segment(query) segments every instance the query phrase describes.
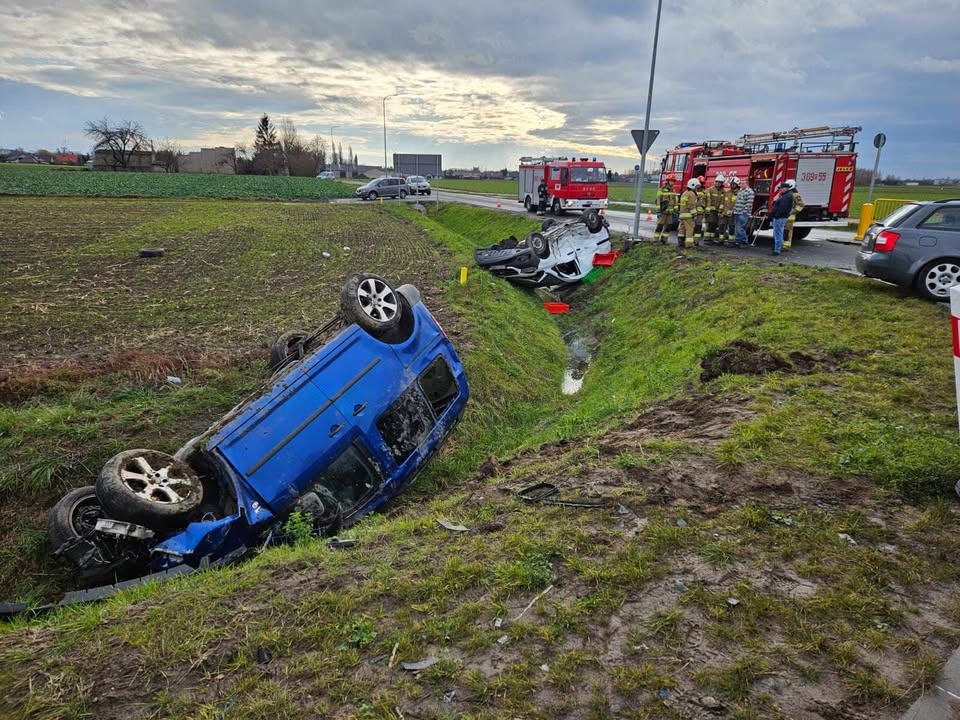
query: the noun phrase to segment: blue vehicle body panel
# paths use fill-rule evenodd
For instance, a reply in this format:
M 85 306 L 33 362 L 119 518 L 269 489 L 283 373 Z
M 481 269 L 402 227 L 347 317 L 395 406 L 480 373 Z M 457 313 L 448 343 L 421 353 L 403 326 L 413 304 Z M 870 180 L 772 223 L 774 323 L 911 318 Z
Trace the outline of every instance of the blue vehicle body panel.
M 392 498 L 417 475 L 457 423 L 470 397 L 463 367 L 455 351 L 427 309 L 419 301 L 411 308 L 414 326 L 408 340 L 390 345 L 352 324 L 324 346 L 281 374 L 263 394 L 240 405 L 208 433 L 203 450 L 221 466 L 223 476 L 230 480 L 237 510 L 225 517 L 193 523 L 153 547 L 151 566 L 157 570 L 184 563 L 196 566 L 205 556 L 215 559 L 243 546 L 251 547 L 265 531 L 294 507 L 300 497 L 348 447 L 361 448 L 381 483 L 357 501 L 356 507 L 344 508 L 345 522 L 355 521 Z M 398 465 L 376 423 L 439 355 L 443 357 L 455 380 L 458 394 L 429 427 L 408 457 Z

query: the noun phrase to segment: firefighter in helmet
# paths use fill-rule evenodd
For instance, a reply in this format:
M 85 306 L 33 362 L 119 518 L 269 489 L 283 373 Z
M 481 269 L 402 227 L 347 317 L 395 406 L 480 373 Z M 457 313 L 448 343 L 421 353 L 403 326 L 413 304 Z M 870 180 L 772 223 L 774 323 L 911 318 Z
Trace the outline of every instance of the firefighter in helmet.
M 795 180 L 791 179 L 786 181 L 787 187 L 785 193 L 791 193 L 793 197 L 793 204 L 791 213 L 787 219 L 784 236 L 783 250 L 789 250 L 792 246 L 792 234 L 797 215 L 804 209 L 805 205 L 796 188 L 796 184 Z
M 678 247 L 688 247 L 688 237 L 690 244 L 695 243 L 695 219 L 698 215 L 698 197 L 696 191 L 699 185 L 698 179 L 691 178 L 687 183 L 687 188 L 679 198 L 679 214 Z
M 735 245 L 731 237 L 734 232 L 734 226 L 733 209 L 736 203 L 736 199 L 739 188 L 739 181 L 735 176 L 731 176 L 726 183 L 726 188 L 722 193 L 718 210 L 717 244 L 721 243 L 726 246 L 731 247 Z
M 696 199 L 695 222 L 693 240 L 693 245 L 700 245 L 703 234 L 703 228 L 705 213 L 706 194 L 705 191 L 705 177 L 702 175 L 696 178 L 697 184 L 695 191 Z
M 543 215 L 545 212 L 549 198 L 548 189 L 544 178 L 541 179 L 537 189 L 538 201 L 538 215 Z
M 703 191 L 704 197 L 704 240 L 705 244 L 714 244 L 717 240 L 717 233 L 719 221 L 719 210 L 722 199 L 725 176 L 721 173 L 716 176 L 714 186 L 708 187 Z
M 663 244 L 667 242 L 677 209 L 677 196 L 674 190 L 674 175 L 666 175 L 657 193 L 656 200 L 658 212 L 658 219 L 654 234 L 654 240 Z

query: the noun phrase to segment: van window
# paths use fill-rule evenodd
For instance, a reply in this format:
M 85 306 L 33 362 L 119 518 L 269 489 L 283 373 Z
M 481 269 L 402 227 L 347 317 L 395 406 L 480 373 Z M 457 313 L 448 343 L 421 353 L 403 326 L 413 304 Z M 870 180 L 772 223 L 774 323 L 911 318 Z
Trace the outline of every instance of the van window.
M 346 448 L 321 474 L 315 482 L 327 488 L 337 499 L 345 510 L 351 509 L 382 484 L 382 478 L 369 460 L 366 450 L 358 443 L 354 443 Z
M 418 387 L 417 383 L 412 383 L 377 421 L 377 428 L 387 444 L 394 459 L 399 464 L 406 460 L 432 427 L 434 422 L 429 405 Z
M 458 395 L 459 390 L 454 377 L 445 359 L 441 356 L 435 359 L 419 377 L 420 386 L 429 403 L 436 417 L 440 417 Z

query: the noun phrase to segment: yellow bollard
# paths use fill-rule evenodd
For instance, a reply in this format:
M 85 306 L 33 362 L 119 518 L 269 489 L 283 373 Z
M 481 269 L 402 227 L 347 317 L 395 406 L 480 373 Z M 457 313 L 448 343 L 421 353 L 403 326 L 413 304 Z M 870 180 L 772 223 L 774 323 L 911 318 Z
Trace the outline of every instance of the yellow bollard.
M 468 273 L 467 267 L 460 267 L 460 284 L 465 285 L 467 281 L 467 271 Z
M 380 197 L 379 200 L 379 204 L 382 205 L 383 203 L 383 197 Z
M 860 241 L 873 222 L 874 216 L 874 205 L 871 203 L 864 203 L 861 210 L 857 232 L 854 240 Z

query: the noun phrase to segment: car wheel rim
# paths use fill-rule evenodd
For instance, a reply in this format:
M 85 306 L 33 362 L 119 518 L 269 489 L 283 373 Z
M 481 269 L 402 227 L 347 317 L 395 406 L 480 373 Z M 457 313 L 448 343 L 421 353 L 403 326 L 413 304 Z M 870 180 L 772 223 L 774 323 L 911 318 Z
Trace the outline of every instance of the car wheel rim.
M 190 478 L 180 475 L 173 466 L 169 465 L 154 469 L 146 457 L 139 455 L 127 461 L 120 472 L 122 482 L 134 494 L 152 503 L 167 505 L 181 502 L 189 495 L 194 483 Z
M 928 272 L 925 283 L 928 291 L 934 295 L 941 297 L 945 297 L 949 294 L 950 288 L 957 284 L 960 279 L 960 266 L 952 263 L 944 263 L 934 267 Z
M 384 281 L 373 278 L 367 278 L 360 283 L 357 293 L 359 304 L 366 315 L 379 322 L 389 322 L 398 314 L 399 304 L 393 291 Z

